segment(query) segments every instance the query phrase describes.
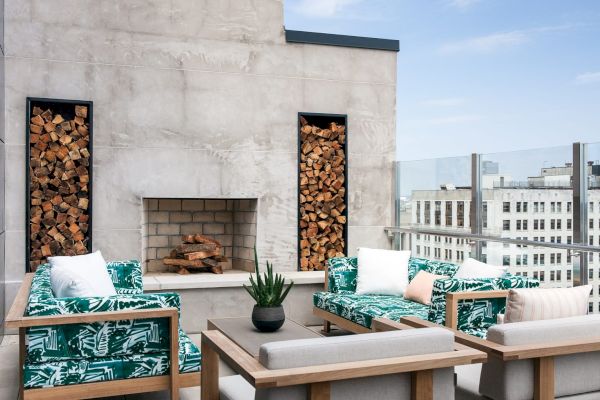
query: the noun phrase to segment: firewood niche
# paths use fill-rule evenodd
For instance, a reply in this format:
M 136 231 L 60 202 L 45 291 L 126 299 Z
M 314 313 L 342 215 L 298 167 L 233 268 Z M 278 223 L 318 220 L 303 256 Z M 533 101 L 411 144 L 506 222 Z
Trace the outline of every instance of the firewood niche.
M 299 205 L 298 209 L 299 237 L 298 251 L 299 255 L 299 267 L 301 271 L 324 270 L 328 258 L 341 257 L 346 254 L 347 226 L 347 117 L 343 115 L 299 113 L 299 164 L 298 169 Z
M 91 226 L 92 206 L 91 201 L 92 179 L 92 102 L 81 101 L 27 98 L 27 105 L 27 207 L 27 264 L 29 271 L 35 271 L 39 265 L 47 262 L 47 257 L 65 255 L 69 256 L 85 254 L 91 251 Z

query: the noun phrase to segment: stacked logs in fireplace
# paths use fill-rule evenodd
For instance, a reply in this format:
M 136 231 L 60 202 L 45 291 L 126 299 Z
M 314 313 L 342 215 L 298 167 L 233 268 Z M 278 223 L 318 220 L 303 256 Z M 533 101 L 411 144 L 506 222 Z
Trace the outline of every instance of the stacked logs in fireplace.
M 346 158 L 345 149 L 346 137 L 345 126 L 332 121 L 324 128 L 311 123 L 305 118 L 300 116 L 300 143 L 299 188 L 300 270 L 323 270 L 328 258 L 345 256 L 346 196 Z
M 223 273 L 221 263 L 227 261 L 227 257 L 222 254 L 222 246 L 220 242 L 216 240 L 201 234 L 193 235 L 182 235 L 182 243 L 172 250 L 169 256 L 163 259 L 163 263 L 168 266 L 171 271 L 176 272 L 183 275 L 188 274 L 192 271 L 196 272 L 209 271 L 219 275 Z
M 88 107 L 83 105 L 72 105 L 74 113 L 70 119 L 49 108 L 45 109 L 35 106 L 31 109 L 29 131 L 29 230 L 29 268 L 33 271 L 49 257 L 63 255 L 71 256 L 88 253 L 90 209 L 89 187 L 90 179 L 90 130 L 88 118 Z

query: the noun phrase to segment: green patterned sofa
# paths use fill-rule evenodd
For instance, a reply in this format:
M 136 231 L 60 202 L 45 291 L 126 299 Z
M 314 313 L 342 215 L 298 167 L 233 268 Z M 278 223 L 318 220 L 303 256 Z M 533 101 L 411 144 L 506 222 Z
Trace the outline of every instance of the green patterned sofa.
M 112 262 L 106 264 L 118 295 L 109 297 L 55 298 L 52 292 L 50 281 L 50 266 L 46 264 L 39 267 L 31 279 L 31 286 L 21 322 L 19 326 L 24 332 L 27 344 L 24 357 L 22 390 L 104 382 L 137 378 L 151 378 L 170 374 L 170 349 L 178 342 L 178 368 L 181 381 L 189 383 L 193 380 L 198 386 L 201 357 L 199 349 L 179 327 L 177 322 L 180 305 L 179 295 L 175 293 L 162 293 L 144 294 L 143 289 L 141 268 L 138 261 Z M 54 325 L 29 327 L 24 321 L 33 321 L 32 326 L 38 318 L 56 318 L 67 315 L 84 314 L 89 315 L 96 313 L 114 314 L 112 319 L 88 323 L 58 322 Z M 170 318 L 147 318 L 151 313 L 171 310 L 171 319 L 176 327 L 171 328 Z M 178 333 L 178 341 L 170 341 L 173 330 Z M 132 310 L 145 314 L 139 319 Z M 123 319 L 118 316 L 127 313 Z
M 400 296 L 378 295 L 355 295 L 357 268 L 357 257 L 329 259 L 326 277 L 326 291 L 315 293 L 313 297 L 314 314 L 326 319 L 326 330 L 331 322 L 358 333 L 370 331 L 373 318 L 387 318 L 398 322 L 402 317 L 413 316 L 442 325 L 446 323 L 446 294 L 453 292 L 493 291 L 515 288 L 531 288 L 539 286 L 539 281 L 509 274 L 499 278 L 473 279 L 460 279 L 452 278 L 459 268 L 456 264 L 419 258 L 411 258 L 409 262 L 409 280 L 413 279 L 420 270 L 435 274 L 449 276 L 449 279 L 435 280 L 431 305 L 425 305 L 404 299 Z M 485 338 L 488 328 L 496 323 L 496 316 L 504 311 L 505 298 L 466 300 L 458 303 L 458 329 L 472 335 Z

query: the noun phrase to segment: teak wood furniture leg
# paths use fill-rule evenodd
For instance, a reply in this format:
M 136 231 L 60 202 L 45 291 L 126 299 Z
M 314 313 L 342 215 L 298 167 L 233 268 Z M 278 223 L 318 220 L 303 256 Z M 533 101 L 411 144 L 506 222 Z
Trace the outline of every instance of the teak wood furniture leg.
M 204 341 L 202 341 L 201 346 L 202 362 L 201 389 L 201 400 L 219 400 L 220 395 L 219 390 L 219 354 L 208 344 Z
M 411 372 L 411 400 L 433 400 L 433 370 L 423 370 L 419 371 Z
M 535 378 L 534 379 L 534 400 L 550 400 L 554 399 L 555 383 L 554 357 L 542 357 L 534 359 Z
M 308 400 L 330 400 L 331 392 L 331 387 L 330 382 L 316 382 L 318 383 L 313 383 L 309 385 L 309 393 Z
M 179 386 L 178 382 L 179 374 L 179 347 L 178 314 L 174 317 L 172 316 L 169 318 L 170 332 L 170 394 L 171 400 L 179 400 Z

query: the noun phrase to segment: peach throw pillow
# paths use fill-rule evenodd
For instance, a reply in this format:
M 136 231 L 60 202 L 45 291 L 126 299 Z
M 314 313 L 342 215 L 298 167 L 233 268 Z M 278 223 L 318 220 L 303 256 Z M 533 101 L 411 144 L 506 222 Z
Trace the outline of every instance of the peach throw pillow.
M 434 281 L 438 279 L 447 279 L 447 276 L 434 274 L 424 271 L 420 271 L 408 285 L 404 294 L 405 299 L 414 301 L 426 305 L 430 305 L 433 289 Z

